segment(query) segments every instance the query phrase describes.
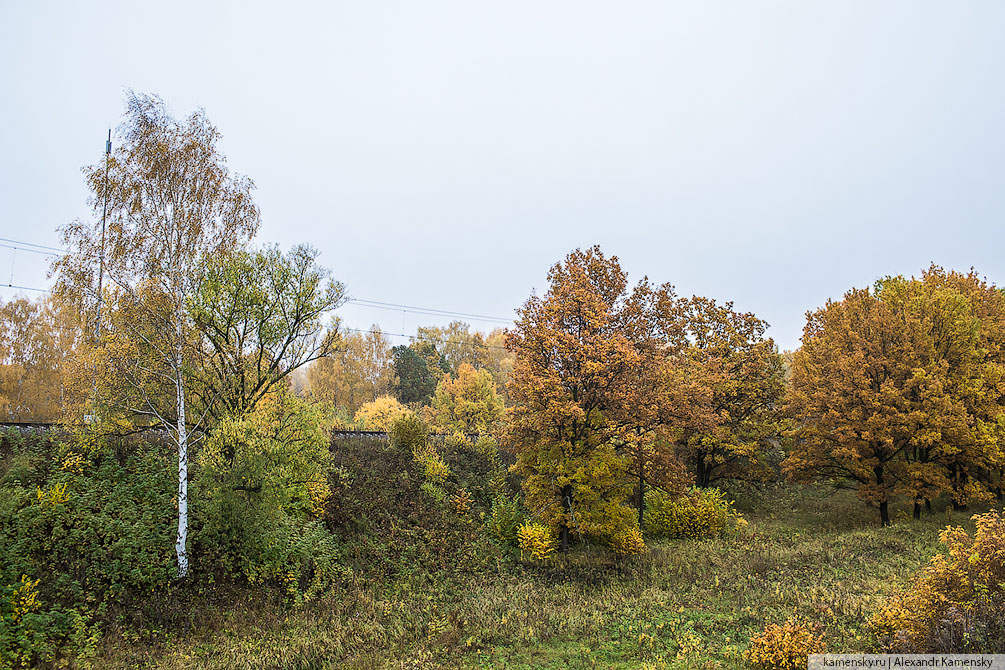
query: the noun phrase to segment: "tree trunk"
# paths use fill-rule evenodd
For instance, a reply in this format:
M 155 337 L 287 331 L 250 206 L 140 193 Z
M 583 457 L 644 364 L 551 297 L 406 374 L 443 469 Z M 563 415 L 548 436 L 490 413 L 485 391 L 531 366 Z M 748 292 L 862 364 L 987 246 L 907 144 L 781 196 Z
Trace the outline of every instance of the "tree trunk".
M 696 472 L 696 486 L 700 488 L 706 488 L 708 485 L 709 476 L 708 467 L 705 461 L 705 457 L 703 454 L 698 457 Z
M 915 500 L 913 508 L 913 518 L 916 520 L 920 520 L 921 516 L 921 504 L 919 500 Z
M 886 492 L 884 489 L 882 493 L 883 499 L 879 505 L 881 520 L 881 526 L 885 527 L 890 525 L 890 522 L 888 506 L 888 501 L 886 498 Z M 877 465 L 874 469 L 877 484 L 882 490 L 884 482 L 884 471 L 882 465 Z
M 645 489 L 645 483 L 644 470 L 643 466 L 640 466 L 639 474 L 638 493 L 638 521 L 640 532 L 643 527 L 644 522 L 645 500 L 644 501 Z
M 925 509 L 928 514 L 932 514 L 933 512 L 931 501 L 929 498 L 925 498 Z
M 177 419 L 178 453 L 178 528 L 176 541 L 177 575 L 181 579 L 187 576 L 189 569 L 189 562 L 187 554 L 187 542 L 188 508 L 187 494 L 188 474 L 187 470 L 188 460 L 188 442 L 187 427 L 185 421 L 185 395 L 182 374 L 182 357 L 179 351 L 175 357 L 176 368 L 175 373 Z
M 965 486 L 967 482 L 967 477 L 965 472 L 961 471 L 957 463 L 953 463 L 951 471 L 953 484 L 953 492 L 952 507 L 954 511 L 963 511 L 967 509 L 967 505 L 958 502 L 955 494 Z
M 566 519 L 571 518 L 572 502 L 572 485 L 566 485 L 561 489 L 562 505 L 566 513 Z M 568 521 L 564 521 L 560 530 L 560 547 L 563 554 L 568 553 L 569 549 L 569 528 Z

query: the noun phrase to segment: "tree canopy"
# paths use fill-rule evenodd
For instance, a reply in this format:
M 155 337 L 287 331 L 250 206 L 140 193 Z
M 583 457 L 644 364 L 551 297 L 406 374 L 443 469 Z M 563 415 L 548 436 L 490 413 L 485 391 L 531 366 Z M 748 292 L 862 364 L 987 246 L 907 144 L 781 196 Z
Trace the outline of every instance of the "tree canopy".
M 864 501 L 879 507 L 882 525 L 889 524 L 888 502 L 899 491 L 914 499 L 916 517 L 924 500 L 946 491 L 957 505 L 988 498 L 1001 488 L 1005 379 L 1002 354 L 1005 341 L 1005 295 L 972 273 L 964 275 L 932 266 L 919 278 L 890 277 L 870 289 L 854 289 L 808 316 L 802 347 L 793 358 L 789 408 L 797 422 L 785 468 L 793 477 L 827 476 L 839 484 L 851 483 Z

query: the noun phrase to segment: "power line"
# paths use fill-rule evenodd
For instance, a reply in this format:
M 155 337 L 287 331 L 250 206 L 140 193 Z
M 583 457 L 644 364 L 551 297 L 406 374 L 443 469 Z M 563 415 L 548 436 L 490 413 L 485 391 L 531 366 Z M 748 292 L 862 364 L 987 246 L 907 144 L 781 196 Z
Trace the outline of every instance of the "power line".
M 0 247 L 7 248 L 17 251 L 24 251 L 38 254 L 43 255 L 55 257 L 59 257 L 61 254 L 34 249 L 21 246 L 17 246 L 1 243 L 0 242 Z
M 16 285 L 9 283 L 6 285 L 0 284 L 0 287 L 5 287 L 45 293 L 51 293 L 51 289 Z M 441 313 L 429 313 L 408 309 L 395 311 L 408 311 L 412 313 L 429 316 L 445 316 Z M 403 334 L 386 332 L 387 335 L 416 339 L 418 336 L 407 335 Z M 343 330 L 365 333 L 370 331 L 347 328 Z M 452 315 L 455 316 L 463 316 L 459 312 Z M 509 321 L 503 322 L 500 320 L 501 323 L 512 323 Z M 356 302 L 354 299 L 347 302 Z M 494 347 L 502 349 L 505 347 Z M 490 347 L 492 345 L 484 345 Z
M 344 328 L 339 330 L 350 332 L 354 332 L 360 334 L 368 334 L 376 332 L 386 336 L 405 338 L 411 341 L 432 341 L 439 344 L 446 344 L 448 341 L 441 338 L 433 338 L 421 337 L 417 335 L 411 335 L 387 332 L 380 330 L 365 330 L 354 328 Z M 488 349 L 508 350 L 505 346 L 493 345 L 484 343 L 480 345 L 471 345 L 472 347 L 479 346 Z
M 57 252 L 64 254 L 69 253 L 66 249 L 56 248 L 38 244 L 5 238 L 0 237 L 0 241 L 15 244 L 39 248 Z
M 398 311 L 409 312 L 431 316 L 440 316 L 464 318 L 488 322 L 508 324 L 514 320 L 500 317 L 438 309 L 413 306 L 356 298 L 350 298 L 347 302 L 362 306 L 391 311 Z
M 474 320 L 489 323 L 504 325 L 512 323 L 513 319 L 487 315 L 400 304 L 361 298 L 349 298 L 347 302 L 358 306 L 389 311 L 410 313 L 427 316 L 443 317 Z M 0 247 L 10 248 L 14 250 L 21 250 L 43 255 L 55 256 L 70 253 L 66 250 L 28 242 L 0 237 L 0 242 L 7 242 L 11 244 L 0 243 Z M 47 289 L 41 289 L 29 287 L 17 287 L 9 282 L 8 287 L 41 292 L 51 292 Z M 42 251 L 38 249 L 44 249 L 49 251 Z M 26 247 L 38 247 L 33 249 Z
M 37 292 L 51 293 L 51 289 L 43 289 L 31 287 L 15 285 L 8 283 L 10 284 L 4 285 L 0 284 L 0 287 L 7 287 L 22 290 L 36 291 Z

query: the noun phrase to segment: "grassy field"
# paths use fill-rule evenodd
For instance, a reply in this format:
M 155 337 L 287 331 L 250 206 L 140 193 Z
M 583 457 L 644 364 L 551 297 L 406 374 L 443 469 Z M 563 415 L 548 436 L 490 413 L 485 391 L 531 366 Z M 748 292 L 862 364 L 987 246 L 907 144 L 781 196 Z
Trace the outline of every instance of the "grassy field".
M 883 596 L 906 586 L 912 574 L 939 550 L 938 533 L 948 522 L 969 527 L 969 513 L 954 513 L 936 504 L 936 512 L 917 522 L 896 511 L 892 528 L 878 528 L 876 514 L 850 494 L 824 488 L 779 485 L 735 495 L 750 525 L 734 538 L 657 543 L 642 557 L 618 560 L 602 549 L 583 547 L 541 566 L 522 561 L 516 556 L 478 554 L 477 566 L 456 565 L 429 571 L 416 565 L 383 579 L 361 572 L 343 589 L 326 600 L 293 608 L 259 592 L 210 590 L 191 604 L 199 613 L 188 631 L 112 634 L 107 640 L 97 665 L 112 667 L 215 668 L 506 668 L 741 668 L 749 637 L 770 623 L 793 617 L 824 626 L 829 651 L 865 651 L 873 645 L 864 624 Z M 478 520 L 464 519 L 474 534 Z

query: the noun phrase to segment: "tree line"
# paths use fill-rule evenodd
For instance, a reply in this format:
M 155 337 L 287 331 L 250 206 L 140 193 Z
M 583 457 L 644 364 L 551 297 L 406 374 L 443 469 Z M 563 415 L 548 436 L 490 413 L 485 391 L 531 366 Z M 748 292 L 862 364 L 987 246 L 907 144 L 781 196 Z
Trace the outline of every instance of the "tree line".
M 943 494 L 958 508 L 1002 496 L 1005 370 L 1002 290 L 976 275 L 930 267 L 918 277 L 889 277 L 868 288 L 853 290 L 808 315 L 800 349 L 782 354 L 767 334 L 768 323 L 726 301 L 677 295 L 671 284 L 630 283 L 618 260 L 596 247 L 573 251 L 550 269 L 547 292 L 523 303 L 513 328 L 482 334 L 461 322 L 420 329 L 411 344 L 395 346 L 376 327 L 365 333 L 349 332 L 330 316 L 345 300 L 346 288 L 318 263 L 318 252 L 305 245 L 284 251 L 252 244 L 261 220 L 250 179 L 231 173 L 217 147 L 219 132 L 201 112 L 176 120 L 159 98 L 130 94 L 116 152 L 84 171 L 96 216 L 61 229 L 70 253 L 56 261 L 54 294 L 39 301 L 14 299 L 0 306 L 0 410 L 10 418 L 55 418 L 121 432 L 159 425 L 171 436 L 178 453 L 178 569 L 186 574 L 187 491 L 189 450 L 223 427 L 275 404 L 293 389 L 313 404 L 330 408 L 341 424 L 386 429 L 397 417 L 411 413 L 447 431 L 493 432 L 515 456 L 527 509 L 556 532 L 564 549 L 579 535 L 639 547 L 624 538 L 641 532 L 649 491 L 677 497 L 730 480 L 822 480 L 856 489 L 862 501 L 877 508 L 881 524 L 890 524 L 890 502 L 899 496 L 912 503 L 915 518 Z

